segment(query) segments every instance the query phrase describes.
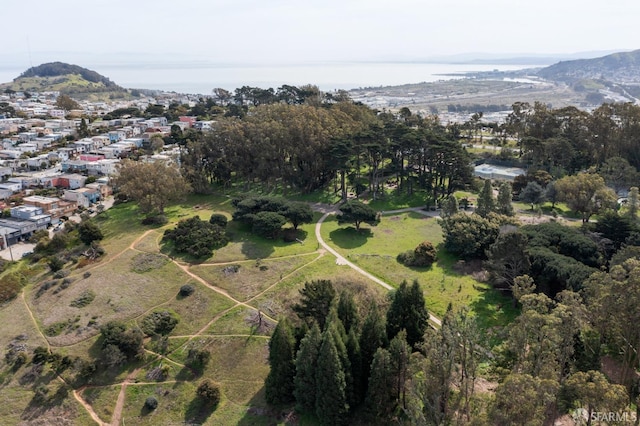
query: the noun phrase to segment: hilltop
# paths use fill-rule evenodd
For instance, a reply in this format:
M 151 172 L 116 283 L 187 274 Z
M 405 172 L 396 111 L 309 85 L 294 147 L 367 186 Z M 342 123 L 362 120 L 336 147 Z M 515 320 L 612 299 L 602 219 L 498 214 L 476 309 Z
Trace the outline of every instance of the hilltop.
M 79 99 L 94 98 L 121 98 L 130 96 L 129 91 L 118 85 L 106 77 L 92 70 L 76 65 L 60 62 L 51 62 L 32 67 L 21 74 L 11 82 L 0 85 L 0 90 L 28 91 L 38 92 L 49 91 L 56 91 Z

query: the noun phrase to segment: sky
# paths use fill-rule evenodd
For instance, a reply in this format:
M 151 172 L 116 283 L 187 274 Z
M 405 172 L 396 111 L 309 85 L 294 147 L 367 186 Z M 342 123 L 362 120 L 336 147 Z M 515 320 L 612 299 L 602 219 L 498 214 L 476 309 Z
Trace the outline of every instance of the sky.
M 636 0 L 483 0 L 340 0 L 55 0 L 3 0 L 0 6 L 0 26 L 3 35 L 0 47 L 0 65 L 23 69 L 46 62 L 55 61 L 78 63 L 177 62 L 185 61 L 226 64 L 303 63 L 332 61 L 423 60 L 436 57 L 463 54 L 495 54 L 499 56 L 517 56 L 525 54 L 566 54 L 597 51 L 628 51 L 640 48 L 637 18 L 640 14 L 640 2 Z

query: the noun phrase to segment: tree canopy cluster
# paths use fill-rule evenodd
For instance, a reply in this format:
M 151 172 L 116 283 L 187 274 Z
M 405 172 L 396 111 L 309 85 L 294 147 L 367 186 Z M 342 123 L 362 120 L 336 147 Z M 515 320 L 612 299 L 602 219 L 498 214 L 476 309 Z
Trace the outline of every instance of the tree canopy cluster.
M 173 243 L 173 249 L 179 253 L 185 253 L 197 258 L 206 258 L 212 255 L 214 249 L 224 247 L 230 240 L 224 227 L 201 219 L 197 215 L 190 218 L 179 221 L 175 228 L 166 230 L 163 236 L 163 241 L 169 241 Z
M 416 281 L 411 286 L 404 281 L 390 296 L 390 305 L 386 313 L 375 302 L 366 307 L 366 303 L 357 301 L 353 294 L 347 290 L 337 293 L 330 280 L 306 282 L 300 293 L 300 302 L 292 307 L 298 318 L 281 318 L 271 338 L 269 360 L 271 369 L 265 383 L 267 402 L 274 404 L 294 403 L 299 411 L 316 415 L 322 425 L 348 424 L 351 413 L 363 407 L 374 416 L 381 413 L 386 420 L 406 406 L 409 392 L 409 360 L 412 353 L 420 348 L 427 328 L 428 315 L 422 290 Z
M 251 227 L 252 231 L 258 235 L 268 238 L 277 238 L 280 233 L 282 228 L 286 223 L 290 223 L 295 231 L 302 224 L 313 222 L 313 213 L 310 207 L 307 203 L 290 201 L 280 197 L 258 196 L 248 196 L 246 197 L 239 197 L 232 200 L 232 204 L 236 209 L 233 214 L 233 220 L 246 224 Z

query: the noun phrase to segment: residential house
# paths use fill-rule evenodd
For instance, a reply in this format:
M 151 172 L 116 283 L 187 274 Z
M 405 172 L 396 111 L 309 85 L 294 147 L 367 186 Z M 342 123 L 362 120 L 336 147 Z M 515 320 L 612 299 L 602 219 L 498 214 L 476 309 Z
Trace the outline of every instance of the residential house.
M 68 189 L 76 189 L 84 187 L 87 177 L 79 174 L 64 174 L 59 176 L 58 176 L 54 184 L 56 187 Z
M 29 206 L 42 207 L 44 214 L 51 214 L 51 223 L 58 223 L 60 218 L 63 216 L 69 216 L 75 211 L 76 207 L 75 203 L 58 199 L 60 198 L 37 196 L 28 196 L 23 199 L 24 204 Z

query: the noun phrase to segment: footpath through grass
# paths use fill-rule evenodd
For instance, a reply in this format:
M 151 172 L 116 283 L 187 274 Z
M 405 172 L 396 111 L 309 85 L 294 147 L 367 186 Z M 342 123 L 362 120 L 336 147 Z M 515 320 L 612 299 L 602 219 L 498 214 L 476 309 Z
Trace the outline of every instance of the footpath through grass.
M 466 265 L 462 262 L 458 262 L 441 248 L 442 233 L 436 219 L 416 212 L 411 212 L 383 217 L 380 224 L 374 228 L 364 225 L 360 232 L 349 226 L 339 226 L 335 217 L 329 217 L 323 225 L 321 234 L 325 240 L 349 260 L 392 285 L 397 286 L 404 280 L 410 283 L 414 280 L 418 280 L 424 290 L 428 309 L 435 315 L 441 317 L 450 303 L 456 308 L 467 305 L 474 312 L 485 330 L 506 325 L 516 316 L 517 312 L 511 308 L 510 300 L 491 288 L 490 286 L 475 279 L 469 274 L 473 270 L 472 265 Z M 438 247 L 438 261 L 428 268 L 407 267 L 396 261 L 396 256 L 403 251 L 412 250 L 421 242 L 426 240 Z

